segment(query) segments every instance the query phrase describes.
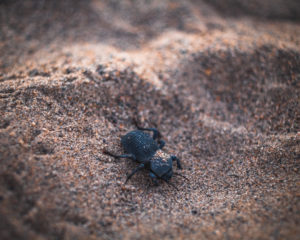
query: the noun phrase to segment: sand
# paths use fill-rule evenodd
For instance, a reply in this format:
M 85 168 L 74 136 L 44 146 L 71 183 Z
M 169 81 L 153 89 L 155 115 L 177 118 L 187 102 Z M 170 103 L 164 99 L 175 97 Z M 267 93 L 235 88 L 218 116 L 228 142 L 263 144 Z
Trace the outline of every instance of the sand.
M 152 0 L 130 1 L 67 1 L 1 1 L 0 6 L 0 228 L 0 239 L 300 239 L 300 135 L 299 131 L 300 61 L 300 1 L 245 1 L 241 0 L 207 1 L 167 1 Z M 125 185 L 126 177 L 138 164 L 128 159 L 115 159 L 102 153 L 104 149 L 116 153 L 123 153 L 119 137 L 135 128 L 135 120 L 143 127 L 157 127 L 166 143 L 165 152 L 180 157 L 184 170 L 177 170 L 190 181 L 175 175 L 171 181 L 179 191 L 161 181 L 158 187 L 152 183 L 146 170 L 138 173 Z

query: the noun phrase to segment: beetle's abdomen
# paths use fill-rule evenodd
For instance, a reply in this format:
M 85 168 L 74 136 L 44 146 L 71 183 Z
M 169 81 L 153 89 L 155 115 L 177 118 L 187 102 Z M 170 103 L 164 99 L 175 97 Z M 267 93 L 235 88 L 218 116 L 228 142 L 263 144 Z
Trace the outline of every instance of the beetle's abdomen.
M 128 133 L 120 139 L 123 147 L 126 152 L 135 155 L 135 156 L 139 162 L 143 162 L 148 160 L 152 158 L 155 153 L 158 149 L 158 146 L 156 142 L 147 134 L 141 131 L 137 130 Z

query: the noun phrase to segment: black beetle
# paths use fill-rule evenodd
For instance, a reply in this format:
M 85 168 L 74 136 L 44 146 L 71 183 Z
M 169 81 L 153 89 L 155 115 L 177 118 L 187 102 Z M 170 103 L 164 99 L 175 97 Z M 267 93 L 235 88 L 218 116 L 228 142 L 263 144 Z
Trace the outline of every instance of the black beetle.
M 153 180 L 156 185 L 158 185 L 157 178 L 161 179 L 171 185 L 177 189 L 173 184 L 169 183 L 169 181 L 173 175 L 172 163 L 175 161 L 177 162 L 177 168 L 182 169 L 180 161 L 176 156 L 170 155 L 162 151 L 165 144 L 164 140 L 158 140 L 160 135 L 159 131 L 155 128 L 142 128 L 138 127 L 138 130 L 135 130 L 128 133 L 121 138 L 121 143 L 126 153 L 122 155 L 116 155 L 111 153 L 107 151 L 104 151 L 105 154 L 112 156 L 116 158 L 127 158 L 131 159 L 140 163 L 138 167 L 131 172 L 127 177 L 125 183 L 137 172 L 144 168 L 150 171 L 149 175 Z M 153 131 L 153 137 L 142 131 Z M 185 177 L 177 173 L 174 173 L 181 176 L 185 178 Z

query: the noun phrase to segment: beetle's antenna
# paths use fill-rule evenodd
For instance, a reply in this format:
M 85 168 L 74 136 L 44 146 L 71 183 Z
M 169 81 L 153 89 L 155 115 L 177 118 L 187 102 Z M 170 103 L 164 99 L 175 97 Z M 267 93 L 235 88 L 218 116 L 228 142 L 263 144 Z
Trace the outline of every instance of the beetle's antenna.
M 105 149 L 104 150 L 103 148 L 102 153 L 113 157 L 116 157 L 116 155 L 114 155 L 114 154 L 110 152 Z
M 132 121 L 134 125 L 138 128 L 140 128 L 138 122 L 136 118 L 133 118 Z
M 175 172 L 172 174 L 180 176 L 186 180 L 190 182 L 190 180 L 188 178 L 181 174 L 176 172 Z
M 178 191 L 180 190 L 173 184 L 162 178 L 161 179 L 167 183 L 169 185 L 173 187 Z

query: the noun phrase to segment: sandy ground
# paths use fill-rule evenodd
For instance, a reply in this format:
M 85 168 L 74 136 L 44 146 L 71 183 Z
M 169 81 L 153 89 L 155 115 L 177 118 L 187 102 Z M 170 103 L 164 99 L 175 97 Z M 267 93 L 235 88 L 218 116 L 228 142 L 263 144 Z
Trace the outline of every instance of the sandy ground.
M 0 1 L 0 225 L 0 239 L 300 239 L 300 135 L 299 131 L 300 61 L 300 1 L 251 1 L 235 0 L 179 1 L 161 0 L 118 1 Z M 124 186 L 125 177 L 138 165 L 127 159 L 117 160 L 102 154 L 103 148 L 121 154 L 120 136 L 135 128 L 134 121 L 145 127 L 158 127 L 167 144 L 164 151 L 179 156 L 185 169 L 179 171 L 191 181 L 186 181 L 178 176 L 171 178 L 179 191 L 162 182 L 157 187 L 152 184 L 146 171 L 139 172 Z

